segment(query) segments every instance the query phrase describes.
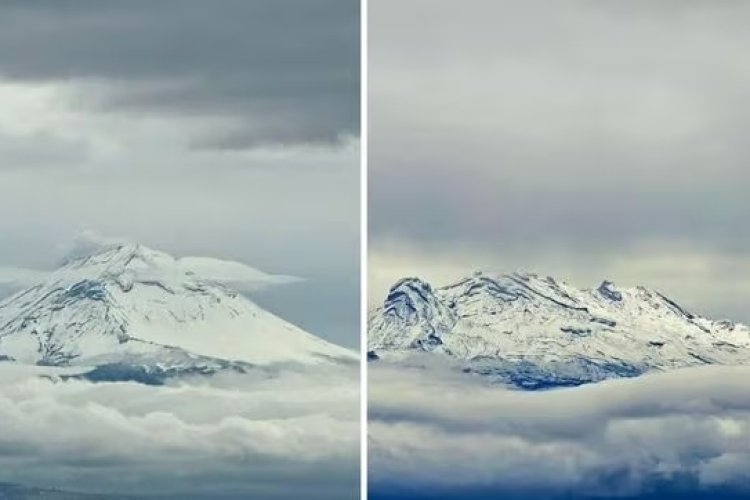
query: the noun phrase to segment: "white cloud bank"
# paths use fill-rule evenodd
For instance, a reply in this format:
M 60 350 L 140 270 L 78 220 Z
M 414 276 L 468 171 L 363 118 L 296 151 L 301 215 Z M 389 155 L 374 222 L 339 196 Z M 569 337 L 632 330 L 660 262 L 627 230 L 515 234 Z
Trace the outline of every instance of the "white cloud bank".
M 750 478 L 750 367 L 703 367 L 606 382 L 574 388 L 540 392 L 523 392 L 485 383 L 479 378 L 436 371 L 435 367 L 407 369 L 376 363 L 370 365 L 370 477 L 374 488 L 400 487 L 419 491 L 464 488 L 552 492 L 609 496 L 636 496 L 652 492 L 654 485 L 688 487 L 694 491 L 713 488 L 747 488 Z
M 276 378 L 247 375 L 218 376 L 158 387 L 127 383 L 96 384 L 80 381 L 56 381 L 36 376 L 51 368 L 27 367 L 0 362 L 0 482 L 109 494 L 165 495 L 183 498 L 291 498 L 352 499 L 358 489 L 358 459 L 359 446 L 358 387 L 355 368 L 313 373 L 292 373 Z

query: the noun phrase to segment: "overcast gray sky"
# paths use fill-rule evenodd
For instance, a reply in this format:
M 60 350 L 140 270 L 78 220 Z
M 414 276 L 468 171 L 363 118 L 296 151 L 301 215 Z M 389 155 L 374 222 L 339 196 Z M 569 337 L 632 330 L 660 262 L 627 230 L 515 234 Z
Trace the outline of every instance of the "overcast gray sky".
M 420 275 L 441 285 L 475 268 L 509 271 L 523 268 L 555 276 L 582 287 L 596 286 L 605 277 L 625 286 L 641 284 L 658 288 L 690 308 L 708 315 L 750 321 L 747 299 L 750 294 L 750 204 L 747 200 L 750 115 L 749 3 L 736 1 L 613 1 L 381 0 L 370 5 L 370 186 L 371 246 L 370 297 L 373 304 L 382 300 L 389 284 L 402 275 Z
M 349 346 L 358 345 L 359 239 L 359 6 L 356 0 L 276 0 L 272 2 L 176 0 L 159 1 L 7 1 L 0 5 L 0 265 L 49 267 L 78 230 L 89 230 L 106 236 L 125 237 L 179 255 L 205 255 L 242 261 L 266 271 L 301 276 L 306 282 L 272 290 L 256 300 L 316 334 Z

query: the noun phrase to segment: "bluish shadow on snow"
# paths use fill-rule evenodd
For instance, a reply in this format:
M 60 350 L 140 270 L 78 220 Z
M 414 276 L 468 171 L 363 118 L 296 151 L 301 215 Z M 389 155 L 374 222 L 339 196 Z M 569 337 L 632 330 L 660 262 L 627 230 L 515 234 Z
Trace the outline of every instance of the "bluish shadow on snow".
M 112 363 L 98 366 L 84 373 L 72 375 L 64 375 L 60 377 L 63 381 L 68 380 L 84 380 L 92 382 L 132 382 L 156 386 L 163 385 L 170 379 L 179 377 L 196 376 L 209 376 L 216 373 L 217 369 L 205 367 L 179 368 L 163 368 L 155 366 L 139 365 L 133 365 L 122 363 Z M 238 365 L 229 365 L 223 369 L 246 374 L 246 369 Z
M 612 378 L 620 378 L 635 377 L 641 375 L 645 372 L 645 368 L 622 362 L 600 361 L 590 358 L 579 357 L 541 362 L 539 360 L 523 359 L 502 360 L 477 358 L 464 364 L 462 372 L 486 376 L 491 381 L 510 384 L 521 389 L 530 390 L 541 390 L 562 387 L 573 387 Z
M 164 367 L 157 363 L 137 363 L 117 362 L 102 364 L 78 373 L 58 375 L 56 378 L 63 381 L 72 380 L 79 380 L 97 383 L 130 382 L 153 386 L 159 386 L 164 385 L 171 381 L 182 379 L 189 379 L 193 380 L 212 377 L 219 374 L 236 375 L 251 375 L 265 379 L 286 374 L 314 371 L 322 373 L 344 369 L 358 368 L 356 361 L 344 360 L 321 356 L 325 363 L 320 366 L 295 363 L 280 363 L 260 366 L 247 363 L 221 360 L 211 358 L 210 363 L 193 365 Z

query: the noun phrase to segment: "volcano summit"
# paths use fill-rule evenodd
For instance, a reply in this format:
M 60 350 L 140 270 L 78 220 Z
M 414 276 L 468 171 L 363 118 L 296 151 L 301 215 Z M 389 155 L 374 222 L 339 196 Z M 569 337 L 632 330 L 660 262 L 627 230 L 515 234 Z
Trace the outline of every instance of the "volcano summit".
M 77 255 L 30 287 L 20 291 L 0 302 L 0 359 L 27 364 L 62 366 L 113 367 L 172 373 L 187 371 L 211 372 L 225 368 L 243 369 L 252 366 L 266 367 L 287 364 L 313 365 L 323 363 L 354 362 L 357 358 L 354 353 L 308 333 L 265 310 L 231 287 L 232 280 L 243 278 L 261 280 L 273 278 L 240 263 L 203 258 L 177 258 L 138 244 L 119 243 L 102 246 L 84 255 Z

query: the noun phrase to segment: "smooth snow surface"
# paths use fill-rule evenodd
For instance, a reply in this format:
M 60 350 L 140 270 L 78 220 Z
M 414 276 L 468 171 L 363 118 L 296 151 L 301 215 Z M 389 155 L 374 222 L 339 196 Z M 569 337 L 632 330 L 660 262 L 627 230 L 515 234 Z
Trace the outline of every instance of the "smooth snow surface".
M 265 274 L 238 263 L 202 258 L 176 259 L 167 254 L 136 244 L 124 243 L 95 247 L 92 254 L 75 256 L 41 282 L 0 302 L 0 355 L 22 363 L 58 365 L 91 365 L 139 359 L 158 364 L 189 363 L 209 363 L 217 359 L 263 365 L 279 363 L 320 363 L 334 360 L 353 361 L 358 358 L 353 352 L 320 339 L 266 311 L 224 283 L 234 277 L 239 281 L 246 281 L 250 274 L 260 280 Z

